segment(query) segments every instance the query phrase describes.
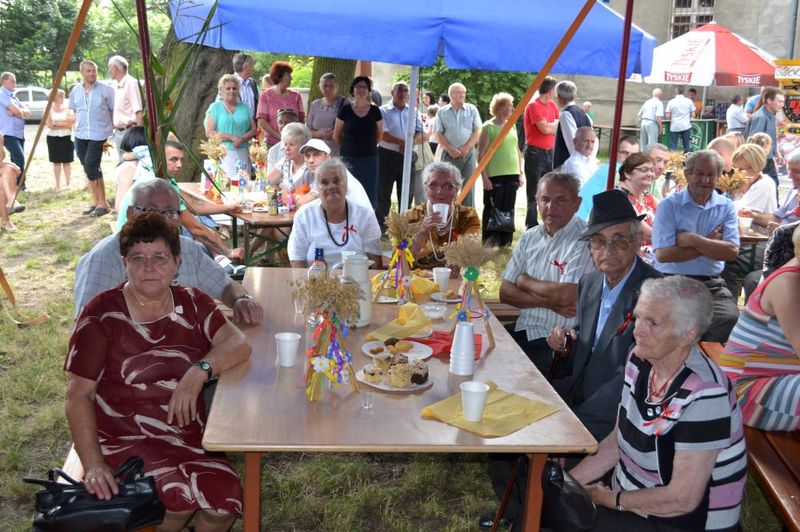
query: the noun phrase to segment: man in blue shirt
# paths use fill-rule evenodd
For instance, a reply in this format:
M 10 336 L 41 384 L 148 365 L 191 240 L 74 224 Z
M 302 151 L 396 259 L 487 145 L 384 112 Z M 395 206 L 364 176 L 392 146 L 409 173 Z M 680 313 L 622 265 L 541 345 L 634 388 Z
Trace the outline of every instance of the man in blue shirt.
M 81 61 L 80 70 L 83 81 L 74 86 L 70 94 L 69 107 L 76 113 L 75 142 L 76 152 L 83 167 L 92 193 L 92 205 L 83 213 L 95 217 L 105 216 L 111 210 L 106 198 L 102 171 L 100 167 L 104 143 L 113 134 L 114 88 L 97 81 L 97 65 L 90 61 Z
M 0 76 L 0 134 L 4 139 L 4 146 L 8 150 L 11 161 L 20 169 L 24 169 L 25 164 L 24 155 L 24 133 L 25 119 L 30 116 L 30 112 L 19 100 L 15 95 L 16 83 L 16 76 L 10 72 L 3 72 Z
M 392 189 L 396 187 L 398 205 L 401 201 L 401 193 L 405 143 L 405 133 L 410 110 L 408 106 L 409 88 L 405 82 L 400 81 L 395 83 L 392 88 L 392 101 L 380 108 L 383 117 L 384 131 L 382 139 L 378 146 L 379 164 L 378 191 L 377 196 L 376 215 L 381 228 L 385 230 L 385 219 L 390 210 Z M 413 144 L 420 144 L 423 140 L 423 128 L 421 119 L 417 113 L 415 120 L 415 133 L 413 139 Z M 409 197 L 413 198 L 415 179 L 414 173 L 412 168 L 410 193 Z M 401 212 L 406 209 L 408 205 L 399 207 Z
M 725 342 L 737 320 L 739 315 L 737 303 L 726 286 L 720 275 L 727 261 L 734 261 L 738 258 L 739 242 L 738 219 L 733 202 L 714 191 L 724 167 L 724 159 L 714 150 L 704 150 L 687 155 L 685 173 L 687 188 L 664 199 L 659 205 L 653 225 L 652 242 L 655 253 L 654 268 L 667 275 L 684 275 L 702 281 L 710 291 L 714 299 L 714 314 L 711 326 L 702 338 L 703 341 Z

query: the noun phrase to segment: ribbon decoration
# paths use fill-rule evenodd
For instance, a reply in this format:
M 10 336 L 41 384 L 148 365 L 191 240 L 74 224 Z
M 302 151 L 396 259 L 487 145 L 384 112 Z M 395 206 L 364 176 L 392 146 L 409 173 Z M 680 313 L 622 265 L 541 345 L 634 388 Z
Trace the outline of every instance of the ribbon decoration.
M 350 232 L 354 234 L 357 234 L 357 230 L 353 224 L 352 223 L 349 227 L 347 226 L 343 227 L 342 240 L 345 240 L 347 237 L 347 233 Z
M 633 315 L 630 311 L 626 314 L 625 319 L 625 321 L 617 328 L 616 333 L 618 335 L 622 334 L 628 327 L 632 323 L 633 319 Z
M 322 399 L 324 379 L 326 378 L 335 386 L 350 383 L 355 391 L 359 391 L 359 386 L 352 368 L 352 355 L 343 341 L 347 334 L 347 329 L 334 313 L 323 313 L 318 316 L 322 319 L 313 332 L 311 345 L 305 351 L 307 359 L 306 370 L 306 392 L 309 402 Z
M 382 275 L 380 285 L 375 293 L 373 297 L 373 303 L 376 303 L 381 294 L 390 275 L 394 275 L 395 289 L 395 293 L 400 303 L 408 301 L 413 301 L 413 294 L 410 285 L 410 281 L 414 258 L 409 246 L 411 245 L 407 239 L 398 240 L 393 238 L 394 251 L 390 260 L 389 266 L 386 272 Z
M 462 279 L 461 300 L 456 306 L 456 311 L 450 317 L 450 319 L 456 318 L 450 334 L 454 334 L 457 323 L 461 321 L 472 321 L 473 315 L 470 309 L 473 304 L 473 296 L 479 311 L 476 312 L 477 316 L 483 318 L 484 324 L 488 339 L 486 354 L 492 351 L 496 344 L 490 324 L 489 319 L 491 313 L 481 297 L 477 282 L 480 273 L 478 268 L 473 266 L 462 269 Z
M 551 263 L 551 265 L 555 266 L 558 268 L 561 275 L 564 275 L 565 272 L 565 268 L 567 264 L 567 261 L 559 262 L 558 260 L 554 259 Z

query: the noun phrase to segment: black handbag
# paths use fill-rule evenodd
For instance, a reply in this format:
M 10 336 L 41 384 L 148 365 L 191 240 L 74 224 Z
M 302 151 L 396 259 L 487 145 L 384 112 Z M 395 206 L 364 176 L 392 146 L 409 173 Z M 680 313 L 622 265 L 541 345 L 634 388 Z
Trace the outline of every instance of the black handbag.
M 542 478 L 543 497 L 542 510 L 542 526 L 558 531 L 578 531 L 589 530 L 594 527 L 596 519 L 596 507 L 583 486 L 568 473 L 564 471 L 556 461 L 548 461 L 544 467 Z
M 144 461 L 139 457 L 129 457 L 114 473 L 114 477 L 120 480 L 119 493 L 108 500 L 101 500 L 87 491 L 82 483 L 77 482 L 59 468 L 52 468 L 49 472 L 49 480 L 23 478 L 24 482 L 42 486 L 45 488 L 36 493 L 35 506 L 36 513 L 33 524 L 33 531 L 40 532 L 122 532 L 159 524 L 163 521 L 166 509 L 163 503 L 159 500 L 154 477 L 144 477 Z M 59 476 L 69 483 L 63 484 L 57 482 Z
M 504 211 L 497 209 L 494 204 L 494 200 L 490 200 L 492 205 L 487 223 L 486 230 L 493 233 L 514 233 L 514 211 Z

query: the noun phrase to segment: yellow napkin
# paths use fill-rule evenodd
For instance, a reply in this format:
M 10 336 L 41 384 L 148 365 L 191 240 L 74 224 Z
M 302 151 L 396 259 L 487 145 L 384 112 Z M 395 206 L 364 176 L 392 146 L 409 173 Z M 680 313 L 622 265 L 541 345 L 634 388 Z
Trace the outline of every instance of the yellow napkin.
M 496 384 L 490 381 L 486 381 L 490 388 L 485 407 L 482 420 L 478 422 L 467 422 L 463 417 L 460 392 L 436 403 L 423 408 L 421 417 L 441 421 L 485 437 L 499 437 L 508 435 L 524 427 L 559 411 L 559 408 L 509 392 L 498 389 Z
M 427 299 L 429 295 L 437 291 L 438 286 L 431 280 L 415 275 L 412 278 L 411 289 L 415 300 L 419 301 L 423 301 Z M 372 291 L 374 295 L 380 287 L 382 277 L 385 272 L 380 272 L 371 279 Z M 390 276 L 386 282 L 385 289 L 387 286 L 390 290 L 394 288 L 394 277 Z
M 426 317 L 422 310 L 417 304 L 409 302 L 400 306 L 398 318 L 392 321 L 372 332 L 367 337 L 368 340 L 377 340 L 383 342 L 390 338 L 404 338 L 429 328 L 433 326 L 430 319 Z

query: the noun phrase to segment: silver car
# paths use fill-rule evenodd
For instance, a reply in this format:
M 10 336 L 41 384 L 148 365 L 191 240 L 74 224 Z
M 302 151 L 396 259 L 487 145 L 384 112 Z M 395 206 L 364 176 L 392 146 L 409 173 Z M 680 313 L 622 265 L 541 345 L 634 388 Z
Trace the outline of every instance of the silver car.
M 50 90 L 38 87 L 29 87 L 23 86 L 16 89 L 15 94 L 22 104 L 30 110 L 31 114 L 27 120 L 37 122 L 42 120 L 47 104 L 49 97 Z M 67 107 L 69 103 L 68 99 L 65 99 L 64 107 Z

